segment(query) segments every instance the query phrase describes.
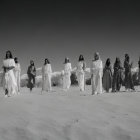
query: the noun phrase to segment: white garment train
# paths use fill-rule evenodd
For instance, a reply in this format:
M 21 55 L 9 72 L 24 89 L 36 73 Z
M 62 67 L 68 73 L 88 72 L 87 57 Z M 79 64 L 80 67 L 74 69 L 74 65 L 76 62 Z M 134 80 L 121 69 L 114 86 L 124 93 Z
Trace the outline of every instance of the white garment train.
M 71 74 L 72 66 L 71 68 L 71 63 L 67 63 L 65 64 L 64 65 L 64 69 L 63 82 L 63 88 L 64 90 L 68 90 L 70 88 L 71 82 L 71 77 L 70 79 Z
M 76 76 L 77 74 L 78 83 L 80 90 L 83 91 L 85 90 L 85 71 L 84 73 L 85 66 L 84 62 L 78 62 L 77 67 Z
M 20 76 L 21 72 L 21 68 L 19 63 L 17 63 L 16 62 L 14 71 L 15 75 L 15 78 L 17 83 L 18 93 L 20 92 L 20 79 L 21 81 Z
M 102 93 L 102 81 L 103 69 L 103 65 L 101 60 L 95 60 L 97 61 L 92 61 L 90 69 L 91 74 L 91 78 L 92 90 L 92 94 Z
M 42 91 L 51 91 L 52 89 L 51 83 L 51 79 L 52 71 L 51 64 L 47 64 L 43 66 L 42 69 Z
M 12 69 L 6 72 L 5 73 L 4 79 L 5 77 L 4 89 L 7 89 L 8 91 L 9 96 L 11 94 L 17 94 L 17 84 L 16 79 L 14 73 L 14 69 Z M 11 66 L 15 67 L 15 63 L 14 59 L 6 59 L 4 60 L 3 61 L 3 66 L 6 67 L 13 67 Z

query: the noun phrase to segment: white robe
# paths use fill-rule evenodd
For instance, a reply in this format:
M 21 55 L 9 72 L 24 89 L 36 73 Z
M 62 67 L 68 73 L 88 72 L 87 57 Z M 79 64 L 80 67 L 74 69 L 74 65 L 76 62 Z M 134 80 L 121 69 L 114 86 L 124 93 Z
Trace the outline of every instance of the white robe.
M 17 94 L 17 85 L 14 73 L 14 69 L 12 69 L 10 70 L 6 72 L 5 71 L 4 78 L 5 78 L 4 89 L 7 89 L 8 90 L 8 94 Z M 13 67 L 11 66 L 15 67 L 15 63 L 14 59 L 6 59 L 4 60 L 3 61 L 3 66 L 6 67 Z
M 67 63 L 65 64 L 64 65 L 64 69 L 63 82 L 63 88 L 64 90 L 68 90 L 70 88 L 71 82 L 71 77 L 70 79 L 71 74 L 72 66 L 71 68 L 71 63 Z
M 51 83 L 51 79 L 52 71 L 51 64 L 47 64 L 43 66 L 42 69 L 42 91 L 51 91 L 52 89 Z
M 19 63 L 16 63 L 15 65 L 14 74 L 15 72 L 15 77 L 17 84 L 18 92 L 20 92 L 20 80 L 21 68 Z
M 85 77 L 84 66 L 84 62 L 78 62 L 77 67 L 76 76 L 77 74 L 78 83 L 80 90 L 83 91 L 85 90 Z
M 101 60 L 95 60 L 97 61 L 92 61 L 90 69 L 91 74 L 91 78 L 92 90 L 92 94 L 95 94 L 102 93 L 102 81 L 103 69 L 103 65 Z

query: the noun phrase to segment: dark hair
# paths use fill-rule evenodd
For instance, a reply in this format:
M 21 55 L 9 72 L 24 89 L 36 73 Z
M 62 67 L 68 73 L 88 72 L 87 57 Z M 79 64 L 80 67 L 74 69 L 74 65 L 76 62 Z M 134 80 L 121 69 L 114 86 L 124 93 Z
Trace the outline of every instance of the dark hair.
M 126 60 L 128 63 L 130 59 L 129 54 L 126 58 Z
M 49 58 L 48 60 L 46 57 L 44 64 L 44 65 L 49 64 L 50 64 Z
M 126 52 L 125 57 L 126 58 L 129 56 Z
M 110 59 L 109 57 L 106 61 L 106 66 L 110 66 L 111 62 L 110 63 Z
M 16 56 L 14 59 L 15 63 L 18 63 L 18 58 Z
M 79 61 L 84 61 L 84 59 L 83 55 L 80 55 L 79 57 Z
M 5 56 L 6 59 L 11 58 L 13 58 L 11 51 L 7 50 L 9 51 L 6 51 L 6 58 Z M 10 56 L 8 58 L 8 54 L 9 52 Z
M 65 58 L 64 64 L 69 63 L 70 62 L 69 58 Z
M 34 61 L 32 60 L 30 60 L 30 66 L 32 62 L 33 64 L 31 65 L 35 66 Z
M 119 66 L 121 63 L 121 62 L 119 57 L 116 57 L 116 59 L 115 64 Z

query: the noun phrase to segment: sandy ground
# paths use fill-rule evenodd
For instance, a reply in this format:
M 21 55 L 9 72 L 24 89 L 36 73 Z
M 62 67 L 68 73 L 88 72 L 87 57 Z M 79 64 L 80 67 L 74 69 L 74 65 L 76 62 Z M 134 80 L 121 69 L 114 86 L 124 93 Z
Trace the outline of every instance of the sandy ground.
M 31 93 L 25 88 L 21 88 L 21 95 L 14 96 L 9 98 L 4 98 L 2 88 L 0 91 L 0 140 L 140 140 L 140 92 L 130 93 L 123 92 L 119 93 L 106 93 L 94 96 L 90 95 L 91 92 L 89 86 L 86 91 L 81 93 L 79 92 L 78 88 L 73 87 L 67 92 L 62 91 L 60 88 L 54 88 L 54 91 L 51 93 L 46 93 L 40 94 L 40 89 L 36 89 Z

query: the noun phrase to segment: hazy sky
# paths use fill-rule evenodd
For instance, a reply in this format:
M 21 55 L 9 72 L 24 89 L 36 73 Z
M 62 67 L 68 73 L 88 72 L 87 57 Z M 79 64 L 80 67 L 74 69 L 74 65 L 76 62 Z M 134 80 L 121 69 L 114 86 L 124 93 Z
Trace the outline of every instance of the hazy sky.
M 52 64 L 53 71 L 61 70 L 63 66 L 64 59 L 66 56 L 70 58 L 73 68 L 77 62 L 79 55 L 84 54 L 88 67 L 95 51 L 98 51 L 101 55 L 101 57 L 104 62 L 109 57 L 111 58 L 113 63 L 116 56 L 118 56 L 123 60 L 125 53 L 129 53 L 132 60 L 135 66 L 137 65 L 138 58 L 140 55 L 140 11 L 139 4 L 134 0 L 114 0 L 106 1 L 100 0 L 92 2 L 88 2 L 87 0 L 79 2 L 73 1 L 68 2 L 64 1 L 57 1 L 44 0 L 38 2 L 34 2 L 34 0 L 22 1 L 18 2 L 14 1 L 1 0 L 0 3 L 0 66 L 2 66 L 2 60 L 5 56 L 5 51 L 10 49 L 13 53 L 13 55 L 18 57 L 20 61 L 23 72 L 26 72 L 30 59 L 32 59 L 35 61 L 36 67 L 40 67 L 44 62 L 44 58 L 49 58 Z

